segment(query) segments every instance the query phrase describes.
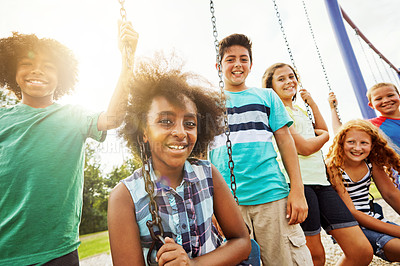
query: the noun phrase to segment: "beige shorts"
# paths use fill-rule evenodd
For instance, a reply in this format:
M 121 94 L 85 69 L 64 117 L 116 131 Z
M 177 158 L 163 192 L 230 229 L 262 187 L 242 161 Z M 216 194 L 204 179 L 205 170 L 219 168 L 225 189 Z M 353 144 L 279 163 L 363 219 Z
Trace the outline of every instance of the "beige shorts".
M 279 266 L 302 265 L 313 265 L 311 255 L 306 245 L 306 240 L 303 232 L 299 224 L 293 225 L 288 225 L 288 220 L 286 217 L 287 198 L 272 202 L 258 205 L 243 205 L 239 206 L 241 212 L 244 220 L 251 230 L 251 237 L 255 239 L 260 246 L 261 254 L 261 258 L 263 265 L 275 265 Z

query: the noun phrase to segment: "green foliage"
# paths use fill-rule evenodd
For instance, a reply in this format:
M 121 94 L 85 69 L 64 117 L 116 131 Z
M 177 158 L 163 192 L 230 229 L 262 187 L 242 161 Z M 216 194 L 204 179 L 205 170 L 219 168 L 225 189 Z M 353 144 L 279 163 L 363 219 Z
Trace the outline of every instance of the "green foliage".
M 129 159 L 120 166 L 118 167 L 114 167 L 110 174 L 109 172 L 108 178 L 105 181 L 105 185 L 110 189 L 114 188 L 119 182 L 121 180 L 129 176 L 133 173 L 135 169 L 141 167 L 141 162 L 139 158 L 134 157 Z
M 107 230 L 102 232 L 94 233 L 95 234 L 82 235 L 80 236 L 81 244 L 78 249 L 78 253 L 81 260 L 82 259 L 89 257 L 106 252 L 110 251 L 109 239 Z
M 129 159 L 120 166 L 118 167 L 114 167 L 110 174 L 105 176 L 102 172 L 100 166 L 100 159 L 95 155 L 97 146 L 96 142 L 88 142 L 86 145 L 85 154 L 84 177 L 83 202 L 82 217 L 80 227 L 80 234 L 85 234 L 107 230 L 107 215 L 108 197 L 111 190 L 117 185 L 119 181 L 131 175 L 136 168 L 140 167 L 140 160 L 136 158 Z
M 83 206 L 81 223 L 80 228 L 80 234 L 85 234 L 99 231 L 107 229 L 107 192 L 104 186 L 104 179 L 100 167 L 99 159 L 95 155 L 95 148 L 93 143 L 90 142 L 86 144 L 85 155 L 84 177 L 83 200 Z
M 13 94 L 9 93 L 6 92 L 8 91 L 0 90 L 0 108 L 3 107 L 4 107 L 17 104 L 19 101 Z

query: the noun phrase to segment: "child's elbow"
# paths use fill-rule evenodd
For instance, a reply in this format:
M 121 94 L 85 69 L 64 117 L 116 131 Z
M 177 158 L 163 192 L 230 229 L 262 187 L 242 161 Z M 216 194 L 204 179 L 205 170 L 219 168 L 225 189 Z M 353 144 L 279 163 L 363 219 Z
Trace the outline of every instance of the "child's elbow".
M 244 238 L 243 239 L 243 246 L 241 250 L 242 250 L 242 261 L 245 260 L 247 260 L 249 258 L 252 248 L 252 243 L 249 236 L 248 236 Z
M 314 153 L 315 151 L 307 146 L 300 149 L 297 149 L 298 153 L 299 154 L 303 156 L 308 156 Z

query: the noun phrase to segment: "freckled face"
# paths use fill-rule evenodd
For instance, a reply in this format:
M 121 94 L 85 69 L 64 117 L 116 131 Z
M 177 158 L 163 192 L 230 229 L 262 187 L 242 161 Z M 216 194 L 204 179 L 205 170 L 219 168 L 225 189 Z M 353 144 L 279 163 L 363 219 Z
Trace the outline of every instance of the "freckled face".
M 27 56 L 20 59 L 17 63 L 16 80 L 21 89 L 22 97 L 22 101 L 39 100 L 44 100 L 53 101 L 53 96 L 58 84 L 58 73 L 55 64 L 51 61 L 49 57 L 41 53 L 33 54 L 31 56 Z
M 351 129 L 347 133 L 344 142 L 344 152 L 345 156 L 348 160 L 355 161 L 359 162 L 365 160 L 369 155 L 371 151 L 372 147 L 372 143 L 370 135 L 363 131 Z
M 293 97 L 297 92 L 297 85 L 298 83 L 296 77 L 291 68 L 287 66 L 283 66 L 275 70 L 275 71 L 272 77 L 272 88 L 283 101 L 285 100 L 289 100 L 291 101 Z
M 144 132 L 144 141 L 149 143 L 154 168 L 162 174 L 164 170 L 169 170 L 178 168 L 182 168 L 186 160 L 190 155 L 194 147 L 197 140 L 197 109 L 195 103 L 185 96 L 182 103 L 179 107 L 172 104 L 164 97 L 159 96 L 154 98 L 147 116 L 147 125 Z

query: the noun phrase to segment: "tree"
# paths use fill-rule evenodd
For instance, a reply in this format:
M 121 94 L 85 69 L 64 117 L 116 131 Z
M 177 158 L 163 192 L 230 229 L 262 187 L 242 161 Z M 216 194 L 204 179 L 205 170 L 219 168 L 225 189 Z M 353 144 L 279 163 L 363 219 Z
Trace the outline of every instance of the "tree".
M 17 104 L 20 101 L 11 93 L 7 93 L 7 91 L 3 90 L 0 89 L 0 108 L 3 107 L 4 107 Z
M 114 167 L 112 171 L 105 177 L 104 177 L 100 167 L 100 159 L 95 154 L 97 146 L 94 141 L 89 141 L 86 145 L 85 154 L 84 179 L 82 216 L 80 228 L 80 234 L 86 234 L 100 231 L 107 230 L 107 215 L 108 197 L 111 190 L 123 179 L 131 175 L 135 169 L 141 166 L 140 160 L 136 157 L 131 158 L 126 161 L 120 166 Z
M 100 160 L 95 155 L 95 149 L 94 142 L 88 142 L 86 145 L 85 154 L 84 177 L 83 202 L 82 217 L 80 227 L 80 234 L 84 234 L 107 230 L 107 199 L 108 193 L 104 186 L 104 180 L 100 166 Z
M 121 166 L 118 167 L 114 167 L 112 171 L 108 174 L 108 178 L 105 180 L 105 184 L 108 189 L 110 190 L 116 186 L 121 180 L 132 175 L 134 171 L 142 165 L 140 159 L 135 156 L 131 158 L 130 158 L 124 162 Z

